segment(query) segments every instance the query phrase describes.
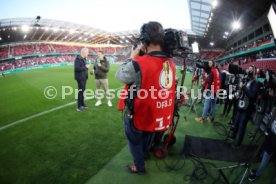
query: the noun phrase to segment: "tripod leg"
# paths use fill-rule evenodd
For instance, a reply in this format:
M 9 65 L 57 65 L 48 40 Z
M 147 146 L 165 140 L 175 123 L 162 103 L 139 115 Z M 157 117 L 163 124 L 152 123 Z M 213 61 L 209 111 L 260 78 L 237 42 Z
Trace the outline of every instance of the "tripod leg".
M 219 172 L 222 176 L 226 184 L 230 184 L 227 178 L 221 169 L 219 169 Z
M 239 184 L 242 184 L 244 180 L 244 179 L 247 174 L 249 167 L 247 166 L 245 171 L 241 179 Z

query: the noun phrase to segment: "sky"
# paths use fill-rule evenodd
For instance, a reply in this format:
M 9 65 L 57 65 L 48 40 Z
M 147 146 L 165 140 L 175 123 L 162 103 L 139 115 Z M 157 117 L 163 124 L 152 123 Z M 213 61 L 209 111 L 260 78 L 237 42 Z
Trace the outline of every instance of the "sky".
M 157 21 L 161 23 L 164 28 L 187 29 L 191 29 L 190 17 L 188 7 L 188 0 L 0 0 L 0 19 L 11 18 L 35 18 L 39 15 L 43 19 L 50 19 L 61 20 L 86 25 L 107 31 L 113 32 L 131 30 L 136 30 L 140 28 L 142 24 L 151 21 Z

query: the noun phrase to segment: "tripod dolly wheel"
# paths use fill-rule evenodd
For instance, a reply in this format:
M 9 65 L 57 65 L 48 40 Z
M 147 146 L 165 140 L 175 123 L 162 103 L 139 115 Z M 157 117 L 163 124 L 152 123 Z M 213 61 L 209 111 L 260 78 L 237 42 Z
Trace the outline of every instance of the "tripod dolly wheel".
M 159 145 L 158 146 L 154 148 L 153 153 L 156 158 L 161 159 L 165 158 L 167 156 L 168 152 L 166 148 L 161 144 Z

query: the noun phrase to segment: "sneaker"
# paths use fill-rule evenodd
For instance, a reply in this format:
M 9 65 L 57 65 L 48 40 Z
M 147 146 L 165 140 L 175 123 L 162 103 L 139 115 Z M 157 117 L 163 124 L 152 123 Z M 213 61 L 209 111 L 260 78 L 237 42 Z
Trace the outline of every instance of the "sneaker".
M 214 118 L 212 118 L 208 117 L 208 121 L 209 123 L 213 123 L 214 122 Z
M 256 173 L 252 173 L 251 175 L 251 172 L 248 178 L 249 181 L 252 182 L 256 180 L 257 178 L 258 177 L 254 174 Z
M 99 100 L 98 100 L 95 105 L 95 106 L 99 106 L 103 103 Z
M 195 118 L 195 121 L 199 123 L 203 123 L 204 121 L 205 120 L 201 117 L 197 118 Z
M 76 109 L 78 112 L 83 112 L 84 111 L 83 107 L 80 107 Z
M 112 105 L 111 101 L 108 101 L 107 104 L 109 107 L 112 107 Z
M 82 108 L 88 108 L 88 106 L 87 105 L 83 105 Z
M 256 169 L 250 169 L 250 175 L 255 175 L 256 173 Z

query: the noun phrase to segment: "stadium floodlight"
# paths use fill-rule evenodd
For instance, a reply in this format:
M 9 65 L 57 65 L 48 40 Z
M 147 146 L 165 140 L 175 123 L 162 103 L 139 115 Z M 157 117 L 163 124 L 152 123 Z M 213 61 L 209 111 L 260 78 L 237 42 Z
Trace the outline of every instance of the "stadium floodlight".
M 223 35 L 223 38 L 226 39 L 227 39 L 227 36 Z
M 47 31 L 49 30 L 49 27 L 46 27 L 44 28 L 46 32 Z
M 236 30 L 241 28 L 241 25 L 239 21 L 234 21 L 232 25 L 233 29 Z
M 194 53 L 199 53 L 199 49 L 198 44 L 195 40 L 192 45 L 193 54 Z
M 95 35 L 92 33 L 89 35 L 92 37 Z
M 70 35 L 71 34 L 75 33 L 75 30 L 71 29 L 69 31 Z
M 210 46 L 214 46 L 214 42 L 210 42 Z
M 59 31 L 59 28 L 57 27 L 55 27 L 51 29 L 55 32 Z
M 212 4 L 212 8 L 215 9 L 218 5 L 218 1 L 217 0 L 213 0 Z
M 25 34 L 23 38 L 24 39 L 26 39 L 27 35 Z
M 223 33 L 227 36 L 229 35 L 229 32 L 228 33 L 227 31 Z
M 124 36 L 120 37 L 123 39 L 126 37 Z
M 0 42 L 2 40 L 1 36 L 0 38 Z
M 13 27 L 12 30 L 17 30 L 17 27 Z
M 121 45 L 123 42 L 121 39 L 120 41 Z
M 2 30 L 5 31 L 5 28 Z
M 127 43 L 129 43 L 129 41 L 127 40 L 124 41 Z
M 87 41 L 87 38 L 85 38 L 84 41 Z
M 67 36 L 65 36 L 64 39 L 67 39 Z
M 26 25 L 22 25 L 21 28 L 22 31 L 24 32 L 28 32 L 30 30 L 30 26 Z
M 10 38 L 10 35 L 8 35 L 8 38 Z
M 90 33 L 86 32 L 83 34 L 87 35 Z
M 79 40 L 82 40 L 82 37 L 79 37 Z

